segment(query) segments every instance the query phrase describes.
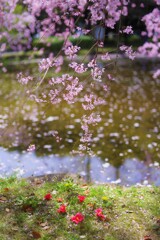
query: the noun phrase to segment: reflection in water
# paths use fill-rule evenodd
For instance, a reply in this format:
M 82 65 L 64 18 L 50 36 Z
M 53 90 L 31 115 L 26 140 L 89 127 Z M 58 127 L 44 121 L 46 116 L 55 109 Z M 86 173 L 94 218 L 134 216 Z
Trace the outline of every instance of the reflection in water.
M 18 176 L 28 177 L 29 176 L 37 176 L 45 174 L 58 173 L 70 173 L 79 174 L 84 177 L 88 181 L 99 183 L 113 183 L 125 185 L 142 184 L 154 184 L 160 187 L 160 169 L 158 163 L 153 165 L 151 164 L 148 166 L 143 162 L 136 159 L 126 159 L 122 165 L 118 169 L 107 162 L 102 161 L 99 157 L 86 157 L 82 161 L 79 156 L 73 157 L 68 156 L 62 157 L 52 155 L 45 157 L 37 157 L 34 152 L 21 154 L 17 151 L 9 152 L 0 147 L 0 177 L 8 176 L 17 173 Z

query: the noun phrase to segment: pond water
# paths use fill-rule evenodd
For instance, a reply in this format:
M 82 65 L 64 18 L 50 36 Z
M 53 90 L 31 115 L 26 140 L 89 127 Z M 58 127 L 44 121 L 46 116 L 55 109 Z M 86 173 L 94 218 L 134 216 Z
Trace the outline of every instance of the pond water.
M 19 84 L 16 79 L 16 75 L 18 71 L 33 73 L 37 72 L 36 65 L 16 65 L 12 64 L 8 66 L 8 72 L 4 74 L 0 74 L 0 170 L 0 176 L 6 176 L 16 173 L 25 177 L 33 175 L 36 176 L 44 174 L 57 173 L 77 173 L 84 177 L 87 181 L 100 182 L 111 182 L 124 185 L 140 184 L 151 184 L 160 185 L 160 170 L 159 166 L 160 162 L 160 80 L 156 80 L 152 78 L 153 71 L 156 70 L 160 62 L 148 61 L 139 59 L 133 63 L 120 59 L 115 72 L 116 77 L 116 81 L 105 82 L 109 87 L 107 94 L 100 91 L 97 86 L 96 92 L 99 96 L 103 96 L 106 100 L 106 104 L 97 110 L 102 113 L 102 122 L 95 127 L 94 140 L 92 147 L 95 156 L 87 156 L 72 155 L 71 152 L 79 143 L 79 138 L 82 134 L 80 123 L 80 118 L 83 113 L 78 102 L 74 105 L 69 105 L 63 102 L 58 105 L 44 104 L 38 104 L 28 99 L 26 94 L 27 88 Z M 57 143 L 52 134 L 53 131 L 58 131 L 62 140 Z M 35 152 L 27 152 L 27 147 L 31 144 L 35 144 L 36 148 Z M 47 78 L 55 74 L 51 71 Z

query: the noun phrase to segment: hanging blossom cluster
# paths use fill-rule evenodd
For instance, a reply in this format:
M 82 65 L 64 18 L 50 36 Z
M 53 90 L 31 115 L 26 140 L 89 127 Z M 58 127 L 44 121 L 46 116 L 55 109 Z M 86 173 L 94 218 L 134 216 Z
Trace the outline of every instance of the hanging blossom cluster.
M 43 58 L 39 63 L 39 71 L 42 72 L 48 70 L 49 70 L 49 68 L 55 67 L 55 72 L 59 72 L 61 69 L 62 64 L 63 66 L 63 61 L 64 61 L 62 56 L 59 56 L 55 58 L 54 59 L 53 54 L 49 54 L 51 55 L 47 58 Z
M 99 67 L 95 59 L 92 59 L 88 64 L 88 69 L 89 67 L 91 71 L 91 75 L 93 79 L 94 80 L 100 82 L 102 81 L 102 76 L 105 70 L 105 68 L 101 67 Z M 102 55 L 103 60 L 105 59 L 109 60 L 110 58 L 109 54 L 107 53 L 104 55 Z
M 49 81 L 49 85 L 51 86 L 51 90 L 50 90 L 48 95 L 51 103 L 54 104 L 60 103 L 63 100 L 67 101 L 67 103 L 71 104 L 75 103 L 76 99 L 79 101 L 78 99 L 78 95 L 83 91 L 83 92 L 80 99 L 83 99 L 82 103 L 82 108 L 89 113 L 87 114 L 89 115 L 82 116 L 81 123 L 81 127 L 83 131 L 83 133 L 80 139 L 81 144 L 79 146 L 78 151 L 73 151 L 76 153 L 80 153 L 81 155 L 83 151 L 90 151 L 89 145 L 93 142 L 93 135 L 90 128 L 93 126 L 97 125 L 101 120 L 100 114 L 97 114 L 95 110 L 98 106 L 106 104 L 106 101 L 102 98 L 98 97 L 96 94 L 90 93 L 85 94 L 84 86 L 81 84 L 78 77 L 74 77 L 68 74 L 63 74 L 62 76 L 58 77 L 51 78 Z M 93 84 L 90 86 L 94 88 Z
M 84 97 L 84 101 L 82 104 L 83 109 L 89 114 L 87 115 L 83 115 L 81 121 L 81 127 L 83 131 L 83 134 L 80 139 L 80 143 L 81 143 L 78 148 L 78 151 L 73 151 L 73 153 L 77 153 L 81 155 L 84 155 L 85 150 L 86 151 L 90 154 L 93 155 L 93 154 L 90 147 L 91 143 L 94 141 L 93 136 L 93 134 L 91 130 L 92 127 L 97 125 L 100 121 L 101 123 L 101 116 L 95 110 L 95 109 L 97 106 L 106 104 L 105 100 L 96 96 L 96 94 L 85 94 Z
M 18 73 L 17 76 L 18 82 L 19 82 L 24 85 L 27 85 L 29 81 L 32 81 L 33 79 L 33 77 L 31 76 L 24 76 L 22 72 Z
M 73 69 L 74 69 L 75 72 L 81 74 L 79 73 L 83 73 L 87 71 L 87 69 L 84 65 L 84 63 L 80 63 L 80 64 L 76 62 L 73 62 L 68 65 Z
M 80 49 L 80 47 L 71 45 L 71 46 L 66 47 L 64 50 L 65 55 L 70 59 L 72 60 L 73 59 L 77 57 L 77 53 Z
M 60 77 L 52 78 L 49 82 L 50 86 L 52 86 L 53 90 L 52 88 L 49 92 L 49 97 L 52 104 L 54 104 L 58 103 L 62 101 L 62 99 L 66 101 L 70 104 L 75 102 L 78 95 L 83 89 L 83 85 L 81 84 L 80 83 L 78 77 L 74 77 L 68 74 L 63 74 L 62 77 Z
M 94 113 L 92 113 L 88 116 L 84 115 L 82 119 L 83 119 L 84 124 L 89 125 L 89 124 L 96 125 L 97 125 L 97 123 L 101 121 L 101 119 L 100 115 L 96 115 L 96 117 Z
M 136 53 L 133 51 L 132 46 L 130 46 L 122 45 L 121 47 L 120 45 L 120 50 L 125 53 L 125 54 L 129 59 L 134 60 L 136 56 Z
M 84 110 L 91 110 L 96 109 L 94 108 L 99 105 L 103 105 L 107 102 L 105 100 L 99 97 L 96 96 L 98 95 L 92 94 L 85 94 L 83 100 L 82 106 Z
M 96 125 L 100 122 L 101 122 L 101 118 L 99 114 L 93 113 L 92 113 L 88 116 L 84 115 L 82 118 L 82 126 L 81 126 L 84 132 L 83 136 L 81 137 L 80 142 L 85 143 L 91 143 L 93 141 L 92 136 L 92 134 L 89 129 L 89 125 L 95 126 Z M 82 148 L 82 145 L 81 146 Z
M 53 60 L 50 58 L 44 58 L 46 59 L 42 59 L 39 63 L 39 71 L 42 72 L 52 67 L 53 65 Z
M 120 31 L 121 33 L 132 34 L 133 34 L 132 26 L 127 26 L 124 30 Z
M 97 66 L 91 69 L 91 75 L 93 79 L 93 80 L 101 82 L 102 80 L 102 76 L 105 70 L 105 68 L 101 68 Z

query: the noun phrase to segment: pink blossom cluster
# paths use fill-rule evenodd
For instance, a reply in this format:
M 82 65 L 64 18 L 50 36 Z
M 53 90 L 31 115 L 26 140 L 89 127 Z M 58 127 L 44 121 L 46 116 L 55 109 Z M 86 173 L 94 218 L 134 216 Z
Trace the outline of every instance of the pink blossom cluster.
M 142 19 L 145 23 L 147 31 L 148 37 L 152 37 L 153 42 L 158 42 L 160 38 L 160 10 L 157 8 L 155 8 L 152 12 L 144 16 Z
M 53 65 L 53 59 L 49 58 L 44 58 L 46 59 L 42 59 L 39 63 L 39 71 L 41 72 L 46 70 L 52 67 Z
M 99 114 L 97 115 L 94 114 L 96 113 L 92 113 L 88 116 L 84 115 L 82 118 L 83 122 L 88 125 L 90 124 L 95 125 L 101 121 L 101 118 Z
M 92 94 L 85 94 L 83 100 L 82 106 L 84 110 L 91 110 L 95 109 L 96 106 L 100 105 L 104 105 L 106 103 L 104 99 L 99 97 L 97 97 L 97 95 L 90 93 Z
M 85 143 L 91 143 L 93 141 L 92 137 L 92 133 L 88 130 L 89 131 L 85 131 L 84 135 L 80 138 L 80 142 Z
M 68 46 L 64 51 L 66 56 L 70 59 L 74 59 L 77 55 L 76 53 L 80 50 L 80 47 L 71 45 L 72 46 Z
M 64 61 L 63 56 L 62 57 L 61 55 L 53 59 L 53 65 L 56 69 L 55 68 L 55 72 L 59 72 L 60 71 Z
M 145 43 L 144 44 L 144 45 L 138 48 L 140 49 L 138 49 L 139 53 L 143 56 L 154 57 L 160 57 L 160 43 L 147 42 Z
M 83 109 L 88 111 L 92 111 L 88 116 L 86 115 L 82 116 L 81 125 L 81 127 L 84 132 L 80 139 L 80 142 L 83 143 L 88 144 L 88 146 L 86 146 L 82 144 L 79 149 L 80 154 L 81 153 L 84 151 L 89 150 L 90 152 L 90 148 L 88 148 L 89 145 L 92 141 L 93 143 L 93 135 L 90 129 L 90 126 L 94 126 L 98 124 L 101 120 L 101 118 L 100 114 L 96 114 L 95 109 L 96 106 L 105 104 L 105 100 L 96 96 L 95 94 L 85 94 L 84 97 L 84 102 L 86 103 L 82 103 L 82 105 Z M 94 113 L 93 111 L 94 109 Z
M 132 60 L 136 59 L 135 58 L 136 54 L 132 49 L 132 46 L 130 46 L 122 45 L 121 47 L 120 45 L 120 50 L 124 52 L 127 57 Z
M 24 85 L 28 84 L 28 82 L 33 80 L 33 77 L 31 76 L 27 76 L 25 77 L 22 72 L 18 73 L 17 76 L 18 82 L 19 82 Z
M 75 97 L 79 95 L 78 94 L 83 90 L 83 85 L 79 83 L 79 79 L 78 78 L 74 78 L 72 82 L 66 85 L 65 92 L 63 95 L 64 100 L 66 100 L 70 105 L 70 103 L 74 103 L 75 101 Z
M 60 90 L 56 89 L 52 89 L 52 91 L 51 89 L 48 95 L 50 99 L 50 102 L 53 104 L 57 104 L 61 102 L 62 100 L 60 96 Z
M 91 75 L 93 79 L 93 80 L 101 82 L 102 80 L 102 76 L 105 70 L 105 68 L 102 68 L 97 66 L 91 69 Z
M 119 1 L 121 0 L 90 0 L 91 3 L 88 8 L 90 10 L 91 14 L 90 21 L 91 21 L 91 25 L 96 25 L 98 21 L 100 21 L 104 22 L 105 26 L 113 29 L 117 21 L 119 21 L 119 20 L 121 16 L 122 15 L 126 16 L 128 13 L 127 7 L 128 3 L 129 2 L 125 0 Z
M 133 34 L 132 26 L 128 26 L 121 32 L 128 34 Z
M 52 67 L 55 67 L 55 71 L 58 72 L 61 70 L 61 66 L 63 65 L 63 57 L 61 55 L 55 58 L 54 59 L 53 54 L 49 54 L 51 55 L 47 58 L 42 58 L 44 59 L 40 60 L 39 65 L 39 71 L 42 72 L 47 70 Z
M 78 95 L 83 89 L 83 85 L 79 83 L 79 81 L 78 77 L 73 78 L 75 77 L 68 75 L 70 74 L 64 74 L 60 77 L 52 78 L 49 82 L 50 85 L 55 87 L 53 88 L 55 89 L 51 89 L 49 93 L 50 100 L 52 104 L 55 104 L 61 102 L 62 98 L 63 99 L 69 103 L 74 103 L 76 99 L 75 99 Z
M 84 65 L 84 63 L 81 63 L 73 62 L 68 65 L 72 68 L 73 68 L 76 73 L 83 73 L 87 71 L 87 69 Z
M 91 70 L 91 75 L 93 79 L 94 80 L 100 82 L 102 81 L 102 76 L 105 70 L 105 68 L 101 67 L 98 66 L 96 62 L 96 59 L 92 59 L 88 64 L 88 66 Z M 102 55 L 103 60 L 106 59 L 104 60 L 108 59 L 109 61 L 109 56 L 107 52 L 105 55 Z

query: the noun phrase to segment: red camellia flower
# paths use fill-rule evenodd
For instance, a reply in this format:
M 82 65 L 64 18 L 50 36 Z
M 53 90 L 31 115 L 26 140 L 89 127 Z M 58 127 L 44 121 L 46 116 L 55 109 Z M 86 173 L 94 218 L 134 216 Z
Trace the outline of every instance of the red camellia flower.
M 99 208 L 95 210 L 96 216 L 98 216 L 102 214 L 102 210 L 103 209 Z
M 102 210 L 103 209 L 99 208 L 95 210 L 96 215 L 100 220 L 104 220 L 105 218 L 105 217 L 102 212 Z
M 63 204 L 62 204 L 57 211 L 59 213 L 66 213 L 66 206 Z
M 98 215 L 100 216 L 96 216 L 101 220 L 104 220 L 105 218 L 106 217 L 102 214 Z
M 84 220 L 84 216 L 80 213 L 77 213 L 77 214 L 72 217 L 71 216 L 71 221 L 77 224 L 83 221 Z
M 82 202 L 80 203 L 84 202 L 84 201 L 86 197 L 81 195 L 79 195 L 78 198 L 79 202 Z
M 52 195 L 49 193 L 45 195 L 44 198 L 46 200 L 51 200 L 52 199 Z

